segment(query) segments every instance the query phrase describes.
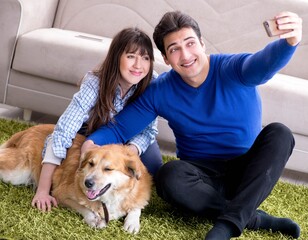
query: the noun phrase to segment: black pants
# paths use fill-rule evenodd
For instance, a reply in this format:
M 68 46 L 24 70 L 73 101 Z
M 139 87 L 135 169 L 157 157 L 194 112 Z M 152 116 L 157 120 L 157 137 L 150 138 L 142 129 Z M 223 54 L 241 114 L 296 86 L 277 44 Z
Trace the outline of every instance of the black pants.
M 178 208 L 186 212 L 194 214 L 203 215 L 213 220 L 225 220 L 234 223 L 240 234 L 255 215 L 255 211 L 268 196 L 279 179 L 284 168 L 291 154 L 294 147 L 294 139 L 290 130 L 282 124 L 278 123 L 272 123 L 263 129 L 248 152 L 234 159 L 190 162 L 181 160 L 172 161 L 165 164 L 159 171 L 156 178 L 156 186 L 158 195 L 166 201 Z

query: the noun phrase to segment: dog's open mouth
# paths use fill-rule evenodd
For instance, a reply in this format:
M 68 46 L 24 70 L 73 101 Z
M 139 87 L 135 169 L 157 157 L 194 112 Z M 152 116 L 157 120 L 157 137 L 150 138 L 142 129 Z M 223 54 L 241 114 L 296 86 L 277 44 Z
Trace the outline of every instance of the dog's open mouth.
M 102 195 L 110 188 L 111 184 L 110 183 L 106 185 L 103 189 L 99 190 L 87 190 L 86 194 L 89 200 L 93 200 L 97 198 Z

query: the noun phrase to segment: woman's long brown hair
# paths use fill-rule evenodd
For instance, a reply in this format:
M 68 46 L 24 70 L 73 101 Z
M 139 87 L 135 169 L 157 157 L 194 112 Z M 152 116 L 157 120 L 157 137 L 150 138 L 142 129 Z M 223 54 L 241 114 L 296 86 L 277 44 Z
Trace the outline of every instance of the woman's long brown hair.
M 116 89 L 119 84 L 119 79 L 121 78 L 120 69 L 120 59 L 122 54 L 130 52 L 134 53 L 138 51 L 142 56 L 147 54 L 150 59 L 150 66 L 149 73 L 137 84 L 137 88 L 134 93 L 129 99 L 126 104 L 130 103 L 134 100 L 141 94 L 142 94 L 150 82 L 152 77 L 154 56 L 152 43 L 148 35 L 139 29 L 137 28 L 126 28 L 119 32 L 113 39 L 106 57 L 99 69 L 95 70 L 94 73 L 99 79 L 99 88 L 97 101 L 90 113 L 90 116 L 88 121 L 87 134 L 91 133 L 99 127 L 108 123 L 111 119 L 111 112 L 115 112 L 114 103 L 113 105 Z

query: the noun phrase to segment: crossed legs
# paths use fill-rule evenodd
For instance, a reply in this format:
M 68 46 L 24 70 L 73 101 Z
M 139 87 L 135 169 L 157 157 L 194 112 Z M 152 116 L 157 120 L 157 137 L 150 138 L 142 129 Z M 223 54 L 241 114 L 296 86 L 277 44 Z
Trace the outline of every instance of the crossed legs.
M 215 220 L 214 228 L 207 234 L 206 239 L 229 239 L 232 237 L 239 236 L 245 227 L 252 229 L 271 229 L 297 238 L 300 231 L 298 225 L 289 219 L 276 218 L 258 210 L 257 209 L 270 193 L 277 182 L 292 152 L 294 145 L 294 139 L 290 130 L 282 124 L 274 123 L 265 127 L 259 135 L 250 150 L 243 155 L 233 159 L 227 160 L 209 160 L 190 162 L 181 160 L 169 162 L 162 167 L 159 171 L 156 178 L 156 186 L 158 195 L 168 202 L 176 207 L 188 212 L 200 215 L 204 215 L 211 219 Z

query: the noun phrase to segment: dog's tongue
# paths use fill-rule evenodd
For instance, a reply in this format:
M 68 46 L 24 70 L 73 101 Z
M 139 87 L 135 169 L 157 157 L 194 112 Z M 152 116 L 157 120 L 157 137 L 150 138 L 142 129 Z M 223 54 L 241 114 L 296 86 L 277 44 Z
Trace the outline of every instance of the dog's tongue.
M 98 197 L 102 195 L 110 188 L 111 184 L 112 183 L 107 184 L 103 189 L 99 190 L 92 190 L 88 189 L 86 193 L 86 194 L 88 198 L 88 199 L 93 200 Z
M 95 191 L 93 190 L 88 190 L 86 194 L 87 194 L 87 196 L 89 199 L 93 199 L 97 197 L 96 196 L 100 193 L 100 190 Z

